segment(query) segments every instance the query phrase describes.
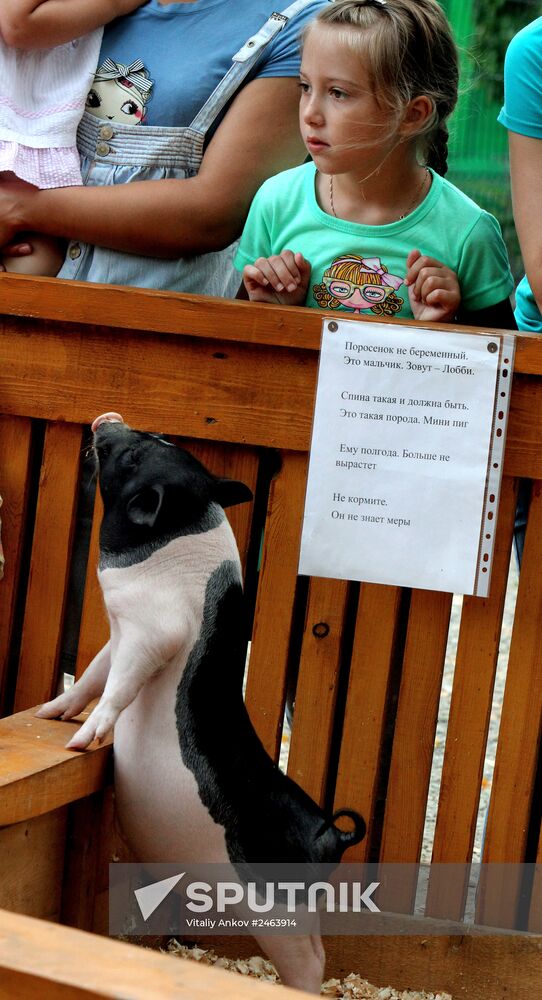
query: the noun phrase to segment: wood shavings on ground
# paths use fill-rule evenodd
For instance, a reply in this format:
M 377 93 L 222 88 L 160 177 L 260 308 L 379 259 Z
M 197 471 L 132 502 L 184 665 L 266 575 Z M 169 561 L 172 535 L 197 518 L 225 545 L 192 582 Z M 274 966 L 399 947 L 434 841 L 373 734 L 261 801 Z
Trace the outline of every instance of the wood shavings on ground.
M 452 1000 L 451 994 L 402 990 L 397 990 L 390 987 L 378 987 L 374 986 L 357 974 L 351 973 L 342 980 L 330 979 L 322 985 L 321 992 L 323 996 L 351 1000 Z M 274 966 L 268 961 L 260 956 L 236 960 L 218 956 L 214 951 L 181 944 L 175 939 L 171 939 L 164 950 L 168 953 L 234 972 L 241 975 L 252 977 L 271 982 L 280 982 Z

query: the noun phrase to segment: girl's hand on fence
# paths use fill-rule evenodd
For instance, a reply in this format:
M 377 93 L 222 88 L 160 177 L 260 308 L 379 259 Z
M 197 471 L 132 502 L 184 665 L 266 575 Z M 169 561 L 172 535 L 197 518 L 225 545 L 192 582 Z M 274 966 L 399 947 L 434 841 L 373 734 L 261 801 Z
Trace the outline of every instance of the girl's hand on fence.
M 290 250 L 285 250 L 279 255 L 275 255 L 268 258 L 261 257 L 256 260 L 253 265 L 246 265 L 243 271 L 243 282 L 250 301 L 274 303 L 285 305 L 304 305 L 310 278 L 311 266 L 301 253 L 294 253 Z
M 404 284 L 408 287 L 409 299 L 413 315 L 416 320 L 432 322 L 451 322 L 457 314 L 461 301 L 461 292 L 456 273 L 444 264 L 434 258 L 423 255 L 416 249 L 412 249 L 407 258 L 407 273 Z

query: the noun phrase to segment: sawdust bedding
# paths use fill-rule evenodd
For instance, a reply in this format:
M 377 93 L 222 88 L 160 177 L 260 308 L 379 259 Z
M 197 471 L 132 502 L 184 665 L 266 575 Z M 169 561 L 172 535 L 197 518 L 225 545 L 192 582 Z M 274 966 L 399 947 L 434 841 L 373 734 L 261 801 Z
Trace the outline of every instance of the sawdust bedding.
M 331 979 L 323 984 L 321 992 L 323 996 L 353 1000 L 452 1000 L 451 994 L 415 991 L 411 990 L 397 990 L 390 987 L 375 987 L 356 973 L 351 973 L 342 980 Z M 171 954 L 220 968 L 227 969 L 241 975 L 258 978 L 265 981 L 278 982 L 278 976 L 272 964 L 263 958 L 258 956 L 247 959 L 230 959 L 218 956 L 214 951 L 183 945 L 175 939 L 171 939 L 164 950 Z

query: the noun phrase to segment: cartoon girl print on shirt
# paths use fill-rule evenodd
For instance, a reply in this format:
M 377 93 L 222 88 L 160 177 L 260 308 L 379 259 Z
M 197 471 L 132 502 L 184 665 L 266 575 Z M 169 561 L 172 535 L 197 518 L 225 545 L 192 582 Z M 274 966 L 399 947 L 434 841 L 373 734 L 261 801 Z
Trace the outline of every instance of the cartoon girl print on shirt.
M 357 314 L 369 311 L 380 316 L 391 316 L 397 313 L 402 307 L 404 300 L 397 296 L 396 291 L 405 281 L 402 277 L 390 273 L 378 257 L 364 258 L 355 254 L 348 254 L 335 259 L 322 275 L 322 283 L 313 287 L 314 297 L 319 307 L 335 309 L 341 307 Z
M 139 125 L 143 123 L 146 113 L 146 105 L 150 99 L 154 83 L 141 60 L 136 60 L 129 65 L 114 62 L 108 57 L 97 70 L 92 87 L 88 94 L 86 102 L 86 110 L 98 118 L 125 124 Z

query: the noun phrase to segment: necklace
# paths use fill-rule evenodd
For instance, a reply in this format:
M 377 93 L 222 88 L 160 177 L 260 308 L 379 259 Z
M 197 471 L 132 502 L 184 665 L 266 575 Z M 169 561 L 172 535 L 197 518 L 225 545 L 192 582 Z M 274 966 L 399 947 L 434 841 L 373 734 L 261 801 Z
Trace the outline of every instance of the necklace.
M 430 173 L 427 167 L 425 167 L 422 180 L 416 191 L 412 200 L 403 213 L 399 215 L 397 221 L 401 221 L 412 211 L 419 201 L 424 190 L 428 178 L 430 178 Z M 338 218 L 337 214 L 335 210 L 333 195 L 333 175 L 330 175 L 329 184 L 329 196 L 330 206 L 334 217 Z

